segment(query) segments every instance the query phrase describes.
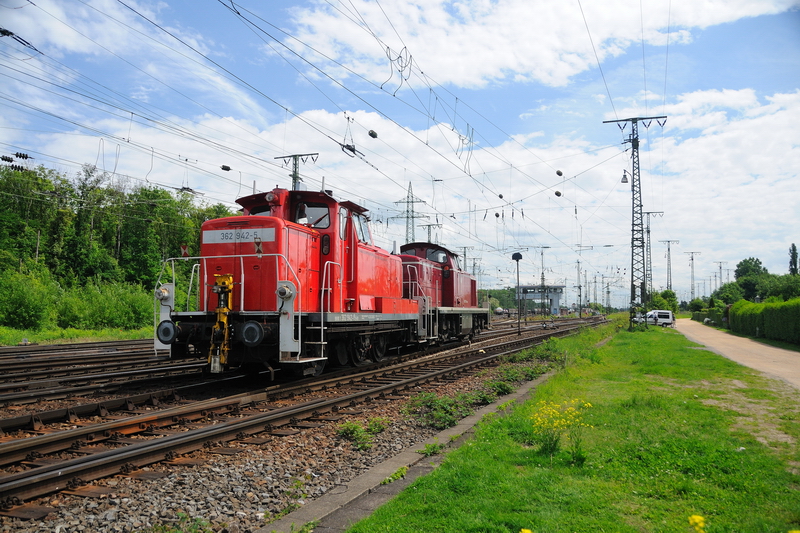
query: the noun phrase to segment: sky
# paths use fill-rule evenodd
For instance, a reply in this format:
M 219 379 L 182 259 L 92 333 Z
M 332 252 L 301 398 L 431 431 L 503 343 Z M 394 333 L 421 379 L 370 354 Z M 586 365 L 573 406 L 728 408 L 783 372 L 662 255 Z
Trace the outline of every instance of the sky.
M 460 254 L 483 288 L 500 288 L 520 284 L 565 285 L 567 306 L 577 301 L 577 286 L 592 300 L 619 306 L 630 302 L 632 188 L 622 177 L 633 173 L 632 126 L 636 124 L 643 219 L 648 226 L 653 290 L 667 289 L 668 275 L 680 301 L 708 294 L 722 282 L 733 281 L 737 262 L 753 256 L 775 275 L 788 273 L 790 245 L 800 241 L 800 0 L 424 0 L 217 1 L 207 0 L 0 0 L 0 154 L 27 153 L 31 158 L 14 164 L 41 165 L 75 177 L 86 163 L 106 172 L 110 184 L 127 189 L 153 186 L 194 191 L 197 203 L 235 205 L 236 197 L 291 185 L 291 154 L 313 154 L 297 158 L 303 186 L 311 190 L 330 189 L 337 198 L 357 202 L 370 210 L 375 243 L 391 251 L 408 240 L 432 240 Z

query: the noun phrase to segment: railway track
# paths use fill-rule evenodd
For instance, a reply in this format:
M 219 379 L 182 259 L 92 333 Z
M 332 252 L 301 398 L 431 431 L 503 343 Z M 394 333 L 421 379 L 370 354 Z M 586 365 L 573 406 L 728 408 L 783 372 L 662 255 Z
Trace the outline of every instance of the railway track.
M 19 470 L 0 479 L 0 500 L 7 509 L 30 499 L 67 488 L 75 488 L 96 479 L 133 470 L 157 462 L 174 460 L 181 455 L 209 446 L 222 446 L 231 442 L 246 444 L 260 442 L 259 434 L 293 431 L 339 420 L 360 404 L 367 404 L 376 399 L 401 399 L 413 388 L 494 364 L 502 354 L 516 351 L 550 337 L 566 335 L 586 324 L 582 322 L 550 331 L 534 333 L 500 341 L 488 339 L 473 343 L 468 349 L 454 350 L 388 365 L 376 365 L 354 374 L 280 385 L 225 398 L 180 405 L 178 397 L 170 398 L 176 405 L 156 412 L 137 413 L 135 408 L 124 420 L 104 420 L 99 423 L 85 426 L 76 421 L 74 429 L 46 433 L 0 443 L 0 465 Z
M 35 405 L 43 402 L 101 395 L 117 394 L 132 387 L 157 387 L 159 381 L 178 378 L 192 378 L 202 383 L 202 375 L 205 365 L 205 358 L 175 361 L 169 360 L 166 352 L 157 355 L 152 348 L 152 341 L 130 341 L 119 343 L 92 343 L 88 346 L 81 345 L 11 347 L 6 347 L 7 353 L 0 355 L 0 406 L 25 405 Z M 569 326 L 583 321 L 571 319 L 563 319 L 558 321 L 538 322 L 527 322 L 522 330 L 527 332 Z M 484 333 L 478 339 L 498 338 L 513 333 L 511 328 L 504 328 Z
M 128 373 L 126 362 L 117 366 L 118 373 L 87 375 L 95 366 L 81 367 L 80 363 L 88 359 L 94 362 L 96 355 L 59 356 L 58 361 L 68 358 L 75 363 L 64 369 L 59 362 L 51 372 L 40 370 L 30 373 L 31 381 L 22 383 L 12 374 L 5 376 L 0 372 L 0 406 L 11 407 L 28 406 L 30 410 L 17 416 L 0 419 L 0 435 L 19 430 L 38 430 L 49 424 L 72 423 L 84 416 L 107 416 L 110 412 L 130 411 L 147 406 L 154 406 L 168 398 L 178 396 L 190 396 L 206 389 L 214 389 L 224 382 L 228 386 L 237 382 L 247 381 L 243 375 L 233 373 L 226 374 L 225 378 L 204 379 L 201 360 L 176 363 L 150 357 L 146 351 L 145 362 L 133 363 L 134 368 L 139 365 L 150 368 L 149 372 Z M 481 333 L 476 342 L 502 338 L 517 333 L 505 328 Z M 543 329 L 553 329 L 552 323 L 545 328 L 543 322 L 528 323 L 521 331 L 527 335 Z M 325 373 L 326 377 L 346 375 L 359 371 L 352 368 L 340 368 Z M 413 355 L 395 357 L 374 365 L 375 368 L 417 357 Z M 157 388 L 165 378 L 182 378 L 183 383 L 171 384 L 166 388 Z M 90 403 L 76 404 L 76 400 L 94 396 L 111 396 Z M 582 321 L 566 319 L 560 321 L 561 327 L 586 323 Z M 61 400 L 71 401 L 70 407 L 47 407 Z M 441 346 L 428 349 L 428 353 L 435 353 L 449 347 Z M 71 378 L 64 380 L 60 378 L 65 375 Z M 81 353 L 93 351 L 81 349 Z
M 32 360 L 39 359 L 64 357 L 96 355 L 112 353 L 116 354 L 134 351 L 148 351 L 153 352 L 153 339 L 139 339 L 137 340 L 110 341 L 79 343 L 49 344 L 24 344 L 13 346 L 0 346 L 0 362 L 4 363 L 9 360 L 20 359 Z

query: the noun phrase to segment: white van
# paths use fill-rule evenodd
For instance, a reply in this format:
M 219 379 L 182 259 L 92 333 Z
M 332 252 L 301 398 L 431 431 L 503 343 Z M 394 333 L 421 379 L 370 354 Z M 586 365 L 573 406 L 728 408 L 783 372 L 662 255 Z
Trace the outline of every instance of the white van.
M 652 310 L 647 313 L 646 318 L 648 324 L 652 325 L 656 325 L 664 327 L 675 327 L 675 320 L 672 311 L 668 310 Z

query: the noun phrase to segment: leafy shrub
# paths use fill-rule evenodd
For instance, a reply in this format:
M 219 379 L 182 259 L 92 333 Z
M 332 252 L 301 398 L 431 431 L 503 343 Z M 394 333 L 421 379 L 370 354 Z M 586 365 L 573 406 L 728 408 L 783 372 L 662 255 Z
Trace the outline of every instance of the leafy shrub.
M 397 480 L 404 478 L 408 471 L 408 466 L 402 466 L 390 476 L 381 481 L 381 485 L 389 484 Z
M 437 440 L 437 442 L 425 444 L 424 449 L 416 451 L 426 457 L 430 457 L 436 455 L 440 453 L 445 449 L 445 445 L 440 443 Z
M 63 328 L 94 329 L 112 328 L 119 329 L 137 329 L 152 323 L 153 301 L 149 291 L 145 291 L 141 286 L 121 283 L 91 283 L 84 287 L 77 287 L 67 290 L 58 305 L 58 326 Z
M 458 421 L 472 413 L 473 398 L 469 395 L 461 394 L 455 397 L 440 397 L 433 393 L 421 393 L 410 399 L 406 411 L 418 417 L 423 424 L 438 429 L 444 429 L 456 425 Z
M 337 435 L 352 442 L 356 449 L 361 450 L 369 450 L 372 446 L 372 438 L 365 428 L 357 422 L 349 421 L 340 425 L 337 431 Z
M 377 434 L 383 431 L 388 427 L 389 422 L 388 418 L 378 417 L 370 419 L 367 423 L 366 427 L 356 422 L 352 421 L 346 422 L 340 425 L 337 431 L 337 435 L 351 441 L 358 450 L 369 450 L 372 446 L 372 437 Z
M 497 399 L 497 395 L 487 390 L 480 390 L 469 393 L 470 401 L 473 405 L 487 405 L 493 402 Z
M 736 303 L 729 309 L 729 320 L 731 329 L 736 332 L 758 337 L 766 337 L 771 339 L 800 344 L 800 297 L 784 302 L 756 303 L 742 300 Z
M 510 383 L 506 381 L 498 380 L 494 380 L 492 381 L 487 381 L 484 385 L 495 394 L 499 396 L 507 395 L 514 391 L 514 386 Z
M 32 274 L 24 274 L 12 271 L 5 271 L 0 276 L 0 325 L 12 328 L 38 330 L 42 327 L 52 322 L 54 314 L 54 304 L 60 290 L 57 284 L 51 280 L 46 273 L 40 275 Z

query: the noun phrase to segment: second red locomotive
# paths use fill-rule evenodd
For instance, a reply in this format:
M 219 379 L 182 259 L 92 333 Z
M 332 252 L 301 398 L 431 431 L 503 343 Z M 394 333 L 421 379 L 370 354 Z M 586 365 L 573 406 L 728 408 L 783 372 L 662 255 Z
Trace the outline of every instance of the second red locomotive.
M 319 192 L 278 189 L 241 198 L 242 215 L 206 221 L 201 228 L 200 257 L 167 259 L 173 279 L 158 284 L 156 300 L 160 321 L 156 329 L 156 347 L 169 347 L 173 357 L 207 354 L 211 372 L 220 372 L 227 367 L 252 366 L 271 370 L 286 369 L 301 375 L 319 375 L 326 363 L 362 365 L 371 360 L 381 361 L 391 349 L 410 344 L 468 337 L 489 326 L 489 311 L 478 307 L 476 279 L 460 268 L 457 255 L 438 245 L 429 243 L 412 243 L 402 246 L 398 255 L 390 253 L 373 244 L 366 209 L 351 202 L 336 200 L 329 191 Z M 190 260 L 194 265 L 188 287 L 180 290 L 181 299 L 186 295 L 185 310 L 176 298 L 176 263 Z

